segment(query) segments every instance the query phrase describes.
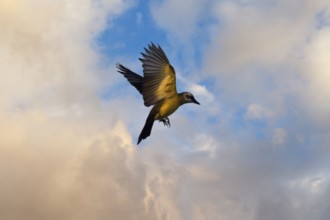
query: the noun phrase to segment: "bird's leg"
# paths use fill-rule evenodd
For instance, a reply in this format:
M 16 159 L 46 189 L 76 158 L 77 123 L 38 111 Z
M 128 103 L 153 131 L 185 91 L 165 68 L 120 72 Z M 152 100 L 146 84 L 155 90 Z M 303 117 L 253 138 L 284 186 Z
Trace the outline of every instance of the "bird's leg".
M 170 121 L 168 117 L 166 117 L 161 119 L 158 121 L 163 122 L 164 126 L 171 127 Z

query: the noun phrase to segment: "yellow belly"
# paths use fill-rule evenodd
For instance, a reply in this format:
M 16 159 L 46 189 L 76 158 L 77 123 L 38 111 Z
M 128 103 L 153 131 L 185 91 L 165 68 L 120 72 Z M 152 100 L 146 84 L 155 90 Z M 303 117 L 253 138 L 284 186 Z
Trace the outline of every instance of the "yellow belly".
M 156 117 L 157 120 L 167 117 L 177 110 L 180 105 L 180 102 L 178 98 L 176 97 L 174 98 L 165 100 L 160 106 L 159 109 L 159 111 Z

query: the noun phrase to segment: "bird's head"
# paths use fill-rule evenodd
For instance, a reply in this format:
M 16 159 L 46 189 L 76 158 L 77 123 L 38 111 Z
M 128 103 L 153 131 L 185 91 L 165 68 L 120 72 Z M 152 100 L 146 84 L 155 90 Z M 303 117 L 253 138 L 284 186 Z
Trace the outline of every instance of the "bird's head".
M 182 99 L 183 97 L 183 101 L 184 105 L 186 103 L 194 103 L 200 105 L 200 104 L 194 97 L 190 92 L 183 92 L 182 94 L 181 92 Z

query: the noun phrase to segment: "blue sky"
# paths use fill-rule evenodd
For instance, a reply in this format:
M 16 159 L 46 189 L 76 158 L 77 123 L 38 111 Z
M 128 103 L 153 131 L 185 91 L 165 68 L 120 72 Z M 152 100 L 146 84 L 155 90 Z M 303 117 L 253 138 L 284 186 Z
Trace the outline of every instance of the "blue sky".
M 101 33 L 98 39 L 99 46 L 100 46 L 105 54 L 109 53 L 109 54 L 113 55 L 124 56 L 135 56 L 141 52 L 141 49 L 151 42 L 154 42 L 160 44 L 166 44 L 166 32 L 158 27 L 151 16 L 149 7 L 141 2 L 134 2 L 132 6 L 125 11 L 125 14 L 118 15 L 113 19 L 109 21 L 111 23 L 110 26 Z
M 154 219 L 196 220 L 207 219 L 233 220 L 240 219 L 263 220 L 281 219 L 292 220 L 328 220 L 330 206 L 330 147 L 329 87 L 330 77 L 330 3 L 325 0 L 266 0 L 220 0 L 159 0 L 155 1 L 113 0 L 30 1 L 13 0 L 0 2 L 0 24 L 2 28 L 0 39 L 0 73 L 2 77 L 0 84 L 0 168 L 0 219 Z M 169 129 L 156 121 L 151 135 L 137 147 L 136 142 L 150 109 L 145 107 L 141 96 L 116 69 L 115 64 L 119 62 L 141 74 L 140 53 L 151 41 L 163 48 L 176 71 L 178 91 L 191 91 L 202 105 L 185 104 L 170 117 L 172 125 Z

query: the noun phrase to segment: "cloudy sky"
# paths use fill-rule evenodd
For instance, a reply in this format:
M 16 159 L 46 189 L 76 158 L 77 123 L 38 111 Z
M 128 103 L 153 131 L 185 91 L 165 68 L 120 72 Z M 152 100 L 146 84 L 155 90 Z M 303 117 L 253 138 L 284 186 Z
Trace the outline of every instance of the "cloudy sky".
M 132 0 L 0 0 L 0 165 L 0 220 L 106 220 L 110 219 L 183 220 L 271 220 L 275 219 L 296 220 L 328 220 L 330 212 L 330 2 L 326 0 L 170 0 L 143 1 Z M 149 42 L 160 43 L 176 70 L 179 91 L 192 91 L 201 105 L 185 105 L 170 117 L 172 125 L 169 129 L 156 121 L 151 136 L 137 147 L 136 142 L 149 111 L 143 104 L 141 96 L 114 68 L 117 61 L 140 73 L 142 69 L 139 61 L 140 53 Z

